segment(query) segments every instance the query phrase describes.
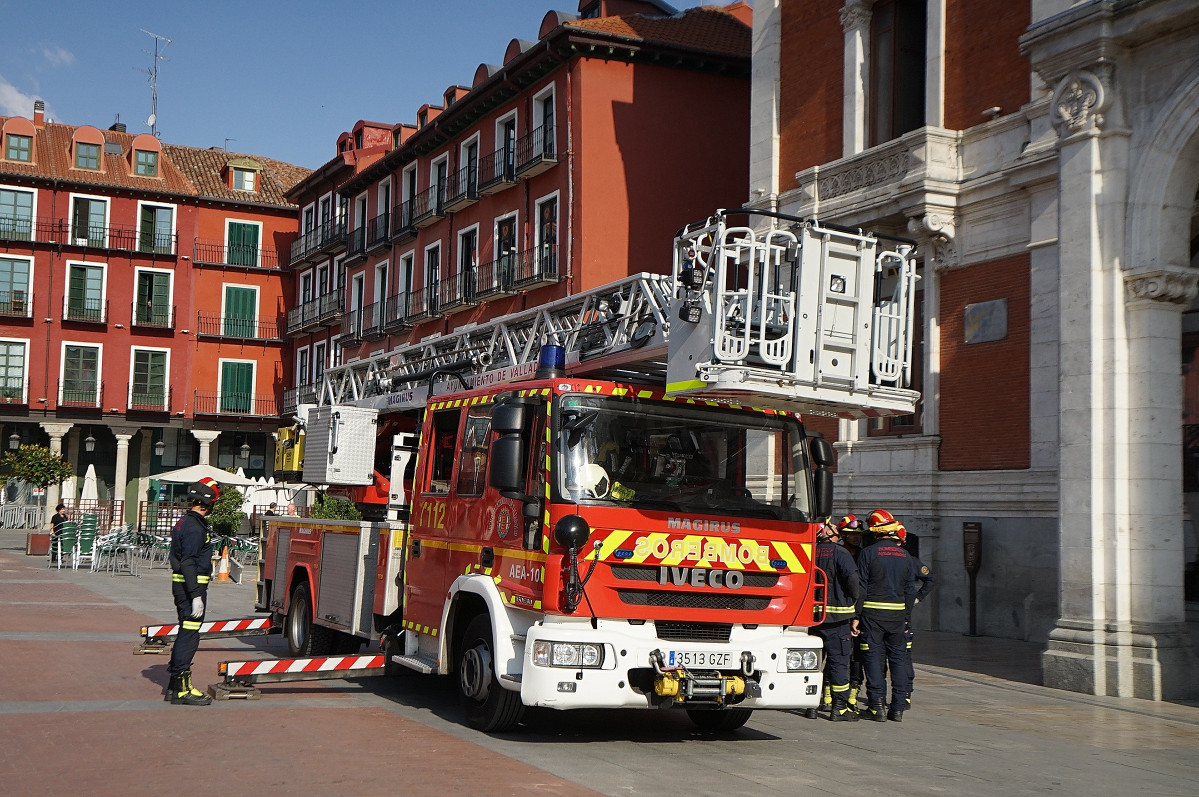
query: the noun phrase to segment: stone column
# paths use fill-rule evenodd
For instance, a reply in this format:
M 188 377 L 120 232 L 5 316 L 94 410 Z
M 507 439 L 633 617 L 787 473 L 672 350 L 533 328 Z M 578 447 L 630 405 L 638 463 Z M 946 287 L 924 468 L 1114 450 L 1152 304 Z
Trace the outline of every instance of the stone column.
M 40 426 L 49 436 L 51 453 L 61 455 L 62 451 L 62 438 L 69 432 L 74 424 L 68 423 L 42 422 Z M 47 486 L 45 497 L 46 501 L 46 511 L 43 518 L 43 528 L 50 528 L 50 518 L 56 505 L 59 501 L 60 490 L 58 484 Z
M 132 434 L 114 433 L 117 448 L 116 453 L 116 462 L 113 492 L 113 500 L 126 500 L 128 481 L 129 444 Z M 126 517 L 129 515 L 126 510 Z
M 847 0 L 839 13 L 844 33 L 843 68 L 843 158 L 865 151 L 867 138 L 867 85 L 869 66 L 869 40 L 872 0 Z
M 191 429 L 191 433 L 200 443 L 200 449 L 199 453 L 198 464 L 210 464 L 210 451 L 211 445 L 220 435 L 220 431 L 210 430 L 203 430 Z

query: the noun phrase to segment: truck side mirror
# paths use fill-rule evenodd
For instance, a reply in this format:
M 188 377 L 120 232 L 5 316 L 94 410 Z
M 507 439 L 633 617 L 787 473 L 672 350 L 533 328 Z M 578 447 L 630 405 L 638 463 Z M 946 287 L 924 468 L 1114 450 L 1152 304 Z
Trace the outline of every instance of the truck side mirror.
M 492 443 L 488 466 L 488 484 L 498 490 L 503 497 L 524 499 L 524 489 L 526 482 L 526 462 L 525 443 L 518 432 L 503 434 Z
M 821 519 L 828 517 L 832 514 L 833 500 L 833 476 L 832 471 L 825 467 L 818 467 L 814 473 L 815 505 L 815 516 Z
M 835 456 L 831 444 L 823 437 L 812 437 L 810 440 L 810 452 L 815 465 L 820 468 L 828 468 L 835 464 Z
M 501 401 L 494 405 L 492 413 L 492 429 L 501 435 L 519 434 L 523 431 L 525 422 L 525 406 L 520 403 Z

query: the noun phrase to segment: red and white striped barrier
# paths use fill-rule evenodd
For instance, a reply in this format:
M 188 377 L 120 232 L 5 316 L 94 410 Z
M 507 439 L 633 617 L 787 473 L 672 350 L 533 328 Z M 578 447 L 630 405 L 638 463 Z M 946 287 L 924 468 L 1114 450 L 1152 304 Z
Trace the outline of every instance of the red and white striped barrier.
M 308 680 L 357 678 L 386 674 L 386 657 L 382 655 L 354 655 L 295 659 L 222 662 L 218 663 L 218 673 L 226 678 L 223 683 L 210 685 L 209 693 L 218 700 L 237 698 L 259 699 L 259 692 L 251 685 L 257 683 Z
M 198 632 L 205 638 L 220 638 L 265 635 L 281 632 L 281 627 L 273 625 L 270 615 L 257 617 L 203 622 Z M 134 649 L 134 654 L 156 653 L 165 651 L 167 642 L 177 637 L 181 625 L 175 624 L 141 627 L 140 631 L 144 641 Z

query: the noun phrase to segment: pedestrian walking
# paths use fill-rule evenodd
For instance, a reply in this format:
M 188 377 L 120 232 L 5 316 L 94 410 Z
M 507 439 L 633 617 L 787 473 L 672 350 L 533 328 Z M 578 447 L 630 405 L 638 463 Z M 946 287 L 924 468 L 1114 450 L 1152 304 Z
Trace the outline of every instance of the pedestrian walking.
M 912 553 L 906 528 L 901 523 L 897 531 L 897 538 L 912 559 L 915 571 L 914 577 L 916 582 L 917 590 L 912 601 L 912 609 L 927 597 L 936 586 L 935 576 L 933 572 L 919 557 Z M 908 613 L 905 629 L 905 647 L 909 688 L 907 693 L 905 710 L 910 710 L 915 675 L 912 656 L 914 633 L 911 622 L 911 608 Z
M 219 485 L 210 477 L 190 485 L 187 494 L 190 508 L 176 524 L 172 531 L 169 558 L 172 570 L 172 592 L 180 625 L 168 667 L 170 678 L 166 699 L 177 705 L 201 706 L 210 704 L 212 699 L 192 686 L 190 667 L 199 643 L 199 630 L 203 622 L 208 587 L 212 571 L 213 549 L 210 524 L 207 518 L 220 494 Z
M 866 636 L 866 679 L 869 717 L 876 721 L 901 721 L 909 689 L 904 635 L 910 602 L 916 593 L 913 561 L 900 545 L 896 535 L 900 525 L 888 511 L 879 509 L 869 514 L 868 523 L 878 541 L 859 552 L 858 569 L 862 592 L 858 609 L 859 617 L 853 621 L 855 629 Z M 886 705 L 887 675 L 884 670 L 884 656 L 889 667 L 891 683 L 891 703 L 889 712 Z
M 852 638 L 852 621 L 856 616 L 860 593 L 860 584 L 854 559 L 839 543 L 840 539 L 838 526 L 829 517 L 817 533 L 816 564 L 826 575 L 826 612 L 824 621 L 813 629 L 813 633 L 821 638 L 824 644 L 825 662 L 824 676 L 826 692 L 831 692 L 830 721 L 858 721 L 858 714 L 848 706 L 849 678 L 849 667 L 853 649 Z M 809 718 L 816 718 L 816 709 L 806 713 Z

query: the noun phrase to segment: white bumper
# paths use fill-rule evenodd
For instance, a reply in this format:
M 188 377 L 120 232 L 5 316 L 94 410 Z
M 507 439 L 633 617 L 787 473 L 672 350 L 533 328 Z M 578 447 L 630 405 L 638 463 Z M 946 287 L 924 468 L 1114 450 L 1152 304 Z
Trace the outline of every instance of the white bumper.
M 729 662 L 719 667 L 721 674 L 739 675 L 744 651 L 753 655 L 752 680 L 760 689 L 760 696 L 748 696 L 735 706 L 753 709 L 817 708 L 822 693 L 822 653 L 815 671 L 787 672 L 787 650 L 822 650 L 822 641 L 800 628 L 761 627 L 749 629 L 734 625 L 728 642 L 681 642 L 658 639 L 653 620 L 637 626 L 618 620 L 600 620 L 595 630 L 589 620 L 551 618 L 531 626 L 526 633 L 520 689 L 523 703 L 559 709 L 594 708 L 649 708 L 662 702 L 653 692 L 651 654 L 656 650 L 667 656 L 670 651 L 699 655 L 707 662 L 709 654 L 717 654 L 716 660 Z M 533 653 L 537 640 L 599 644 L 604 646 L 603 665 L 599 669 L 541 666 L 533 664 Z M 704 666 L 694 666 L 695 671 L 711 671 Z

